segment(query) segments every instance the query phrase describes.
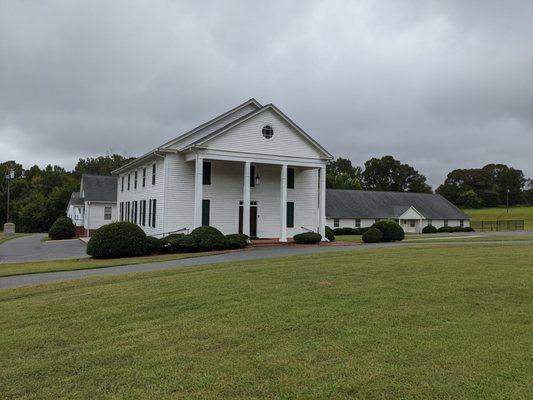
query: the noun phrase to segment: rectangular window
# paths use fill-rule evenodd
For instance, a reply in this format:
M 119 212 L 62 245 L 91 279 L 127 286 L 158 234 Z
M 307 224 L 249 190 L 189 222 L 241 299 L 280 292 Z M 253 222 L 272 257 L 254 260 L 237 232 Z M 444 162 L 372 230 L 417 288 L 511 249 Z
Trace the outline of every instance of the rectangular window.
M 203 185 L 211 185 L 211 162 L 205 161 L 203 163 Z
M 464 220 L 460 220 L 460 227 L 463 228 L 464 226 Z
M 134 174 L 134 189 L 137 189 L 137 185 L 138 171 L 135 171 Z
M 427 225 L 432 225 L 433 224 L 432 219 L 428 219 L 427 221 Z
M 152 201 L 150 198 L 148 202 L 149 203 L 148 216 L 148 226 L 150 227 L 152 224 Z
M 252 165 L 250 167 L 250 187 L 255 187 L 255 175 L 256 177 L 255 171 L 255 167 L 256 166 Z
M 340 224 L 339 219 L 334 219 L 334 224 L 333 222 L 334 228 L 338 228 Z
M 144 188 L 146 185 L 146 168 L 144 167 L 142 171 L 143 171 L 142 174 L 142 187 Z
M 294 202 L 287 202 L 287 228 L 293 228 L 294 226 Z
M 122 176 L 121 179 L 121 190 L 123 193 L 124 189 L 124 176 Z
M 120 202 L 119 209 L 120 207 L 120 221 L 123 221 L 123 202 Z
M 410 220 L 410 227 L 415 227 L 415 220 Z
M 294 168 L 288 168 L 287 171 L 287 188 L 290 189 L 294 189 L 295 179 L 294 181 L 295 175 L 294 176 L 295 171 Z
M 110 206 L 105 206 L 104 209 L 104 220 L 111 220 L 112 216 L 112 207 Z
M 131 176 L 129 173 L 127 176 L 127 189 L 129 192 L 130 188 L 130 184 Z
M 156 226 L 156 199 L 153 199 L 152 212 L 152 227 L 155 228 Z
M 141 203 L 141 211 L 142 217 L 141 222 L 142 226 L 146 226 L 146 200 L 142 200 Z
M 155 162 L 152 166 L 152 185 L 155 185 L 156 183 L 156 166 Z
M 126 202 L 126 215 L 125 220 L 129 222 L 130 220 L 130 202 L 128 202 L 130 201 Z
M 356 228 L 360 228 L 361 226 L 361 221 L 360 219 L 356 219 L 355 222 L 355 226 Z
M 202 200 L 202 226 L 209 226 L 210 220 L 210 200 Z
M 138 205 L 138 201 L 134 201 L 133 204 L 133 215 L 132 222 L 136 224 L 137 223 Z
M 448 225 L 448 220 L 444 220 L 444 226 L 447 227 Z

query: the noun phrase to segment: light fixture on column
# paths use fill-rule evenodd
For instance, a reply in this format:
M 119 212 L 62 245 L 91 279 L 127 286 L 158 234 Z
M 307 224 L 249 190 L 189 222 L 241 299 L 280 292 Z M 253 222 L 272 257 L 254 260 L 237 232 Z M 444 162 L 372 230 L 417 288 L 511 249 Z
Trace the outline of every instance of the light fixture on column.
M 255 183 L 256 185 L 260 185 L 261 184 L 261 180 L 259 174 L 257 174 L 255 178 Z

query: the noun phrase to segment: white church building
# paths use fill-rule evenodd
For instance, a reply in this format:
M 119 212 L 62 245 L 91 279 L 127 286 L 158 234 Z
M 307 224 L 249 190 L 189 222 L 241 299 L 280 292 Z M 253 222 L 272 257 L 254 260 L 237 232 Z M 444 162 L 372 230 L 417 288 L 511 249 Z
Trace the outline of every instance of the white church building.
M 196 227 L 208 225 L 218 228 L 225 234 L 243 233 L 252 237 L 275 238 L 284 241 L 298 233 L 315 230 L 324 236 L 326 220 L 325 208 L 326 196 L 325 177 L 326 165 L 333 156 L 273 104 L 261 105 L 254 99 L 250 100 L 156 148 L 113 172 L 118 177 L 117 194 L 117 219 L 135 222 L 149 235 L 162 235 L 175 232 L 189 232 Z

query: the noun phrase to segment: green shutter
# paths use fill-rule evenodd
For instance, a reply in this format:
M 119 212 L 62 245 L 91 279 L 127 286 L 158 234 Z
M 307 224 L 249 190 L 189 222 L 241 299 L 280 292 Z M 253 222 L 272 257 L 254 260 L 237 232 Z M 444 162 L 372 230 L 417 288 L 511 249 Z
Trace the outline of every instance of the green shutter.
M 294 175 L 294 168 L 288 168 L 287 171 L 287 188 L 290 189 L 294 189 L 294 182 L 295 184 Z
M 255 187 L 255 167 L 256 166 L 252 165 L 250 167 L 250 187 Z
M 211 162 L 208 162 L 204 161 L 203 164 L 203 185 L 211 185 Z
M 294 226 L 294 202 L 287 202 L 287 228 L 293 228 Z
M 202 203 L 202 226 L 209 226 L 210 212 L 210 200 L 203 200 Z

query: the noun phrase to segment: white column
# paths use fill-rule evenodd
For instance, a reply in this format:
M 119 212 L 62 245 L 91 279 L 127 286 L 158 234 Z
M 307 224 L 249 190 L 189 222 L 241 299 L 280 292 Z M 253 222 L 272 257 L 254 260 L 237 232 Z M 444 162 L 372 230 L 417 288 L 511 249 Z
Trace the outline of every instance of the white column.
M 202 211 L 203 189 L 203 158 L 197 153 L 195 163 L 195 179 L 194 206 L 193 225 L 193 229 L 202 225 Z
M 250 173 L 251 167 L 250 162 L 244 162 L 244 166 L 243 195 L 243 234 L 250 236 L 250 177 Z
M 319 169 L 319 232 L 322 236 L 322 241 L 326 240 L 325 235 L 325 231 L 326 217 L 325 213 L 326 201 L 326 167 L 324 166 Z
M 283 164 L 281 169 L 280 190 L 280 236 L 279 240 L 282 242 L 287 242 L 287 165 Z

